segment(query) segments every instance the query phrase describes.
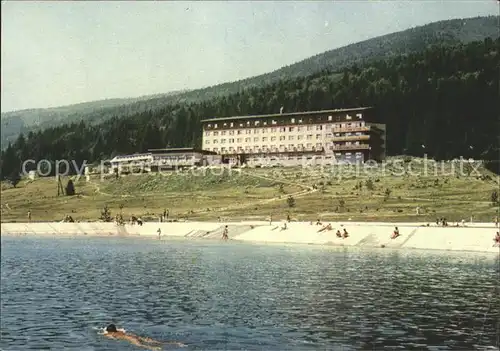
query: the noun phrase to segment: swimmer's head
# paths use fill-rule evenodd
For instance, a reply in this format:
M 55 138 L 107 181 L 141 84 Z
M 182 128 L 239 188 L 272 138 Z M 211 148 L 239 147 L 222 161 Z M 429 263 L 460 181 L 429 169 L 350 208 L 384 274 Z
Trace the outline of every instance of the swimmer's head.
M 117 329 L 115 325 L 113 324 L 111 324 L 106 327 L 106 332 L 117 332 Z

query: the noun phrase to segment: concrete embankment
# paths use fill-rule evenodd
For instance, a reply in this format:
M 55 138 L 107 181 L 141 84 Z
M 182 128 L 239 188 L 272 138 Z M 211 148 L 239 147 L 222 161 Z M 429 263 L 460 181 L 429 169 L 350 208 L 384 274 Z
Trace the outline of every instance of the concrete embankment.
M 424 226 L 418 223 L 356 223 L 350 222 L 332 223 L 333 230 L 321 230 L 323 226 L 300 222 L 287 223 L 287 229 L 283 230 L 283 223 L 253 222 L 227 223 L 230 238 L 235 240 L 251 242 L 272 243 L 292 243 L 326 245 L 362 247 L 379 247 L 409 249 L 469 251 L 498 253 L 500 248 L 494 247 L 493 237 L 498 230 L 493 224 L 483 223 L 469 224 L 465 227 L 452 227 Z M 159 229 L 163 238 L 170 237 L 216 239 L 220 239 L 226 223 L 192 222 L 145 223 L 141 226 L 128 224 L 121 226 L 112 223 L 92 222 L 70 223 L 44 222 L 42 223 L 1 223 L 1 231 L 2 235 L 10 235 L 87 236 L 126 236 L 157 237 Z M 337 238 L 336 233 L 337 229 L 343 231 L 344 227 L 350 235 L 346 238 Z M 391 239 L 394 226 L 398 226 L 400 235 L 397 239 Z

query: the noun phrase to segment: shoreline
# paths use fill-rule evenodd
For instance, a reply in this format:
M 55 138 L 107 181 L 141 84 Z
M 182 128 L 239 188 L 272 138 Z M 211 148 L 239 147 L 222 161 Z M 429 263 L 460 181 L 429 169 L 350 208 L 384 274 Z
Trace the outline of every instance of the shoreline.
M 285 221 L 271 223 L 260 221 L 228 222 L 146 222 L 141 225 L 133 224 L 118 225 L 111 222 L 81 222 L 77 223 L 57 222 L 1 223 L 1 236 L 77 237 L 158 238 L 158 230 L 162 239 L 205 239 L 220 240 L 226 225 L 231 240 L 257 243 L 322 245 L 343 247 L 409 249 L 486 252 L 498 253 L 500 249 L 494 246 L 493 236 L 499 229 L 492 223 L 468 223 L 463 226 L 438 226 L 434 224 L 411 222 L 402 223 L 380 222 L 323 222 L 321 226 L 310 222 L 287 222 L 287 229 L 282 229 Z M 350 235 L 346 238 L 336 237 L 337 230 L 343 231 L 344 227 Z M 400 236 L 392 240 L 391 236 L 395 227 L 399 228 Z M 331 224 L 333 230 L 323 229 L 327 224 Z

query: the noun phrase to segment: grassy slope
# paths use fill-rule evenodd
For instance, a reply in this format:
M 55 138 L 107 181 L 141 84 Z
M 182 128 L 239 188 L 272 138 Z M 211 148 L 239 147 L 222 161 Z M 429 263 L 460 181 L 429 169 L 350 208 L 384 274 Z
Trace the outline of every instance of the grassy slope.
M 197 175 L 172 173 L 168 175 L 133 175 L 116 179 L 101 181 L 95 176 L 89 184 L 82 178 L 75 184 L 79 195 L 74 197 L 57 196 L 57 187 L 53 178 L 38 179 L 32 182 L 25 180 L 16 188 L 9 188 L 4 183 L 2 191 L 2 221 L 25 221 L 28 209 L 32 210 L 34 220 L 61 220 L 65 214 L 72 214 L 76 220 L 97 220 L 101 209 L 106 203 L 114 214 L 119 210 L 120 203 L 124 205 L 123 212 L 128 218 L 131 214 L 154 217 L 168 207 L 172 217 L 206 220 L 215 220 L 219 217 L 235 219 L 265 219 L 271 214 L 276 218 L 284 219 L 289 211 L 294 218 L 301 220 L 314 220 L 319 217 L 325 220 L 348 220 L 434 221 L 436 217 L 445 217 L 450 221 L 456 221 L 474 216 L 474 220 L 491 221 L 499 209 L 490 203 L 491 192 L 498 188 L 498 179 L 482 179 L 475 175 L 458 177 L 454 175 L 384 176 L 373 171 L 366 175 L 354 176 L 317 170 L 296 169 L 266 169 L 248 170 L 221 175 Z M 355 185 L 368 179 L 373 179 L 374 189 L 355 189 Z M 296 206 L 289 209 L 286 199 L 289 194 L 295 194 Z M 391 188 L 391 195 L 384 201 L 385 188 Z M 416 216 L 416 206 L 422 207 L 423 214 Z M 345 202 L 344 209 L 338 207 L 341 199 Z M 483 174 L 494 176 L 482 169 Z M 5 210 L 5 203 L 12 210 Z M 279 191 L 282 182 L 284 192 Z M 310 190 L 315 184 L 318 190 Z

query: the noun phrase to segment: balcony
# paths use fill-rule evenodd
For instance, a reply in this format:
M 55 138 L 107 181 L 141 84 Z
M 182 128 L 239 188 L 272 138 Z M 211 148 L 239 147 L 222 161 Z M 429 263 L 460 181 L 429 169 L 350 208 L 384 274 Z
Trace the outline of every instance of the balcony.
M 370 149 L 370 146 L 367 144 L 362 144 L 356 145 L 352 144 L 350 145 L 333 145 L 333 150 L 359 150 L 361 149 L 366 150 Z
M 367 135 L 355 135 L 353 136 L 338 136 L 340 137 L 335 136 L 331 137 L 331 140 L 334 141 L 342 141 L 361 140 L 369 140 L 371 136 Z
M 352 127 L 336 128 L 332 128 L 332 130 L 334 133 L 347 132 L 354 132 L 369 131 L 371 130 L 371 126 L 359 126 L 357 127 Z

